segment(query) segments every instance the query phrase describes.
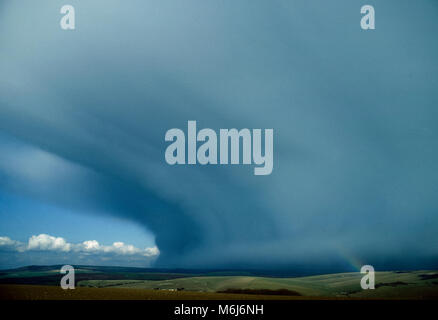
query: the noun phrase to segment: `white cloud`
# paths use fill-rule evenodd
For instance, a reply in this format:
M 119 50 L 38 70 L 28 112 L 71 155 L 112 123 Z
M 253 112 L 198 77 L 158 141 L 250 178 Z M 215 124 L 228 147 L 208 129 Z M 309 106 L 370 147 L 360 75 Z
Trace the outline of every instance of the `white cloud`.
M 159 251 L 157 247 L 153 247 L 149 248 L 141 249 L 129 244 L 125 244 L 124 242 L 115 242 L 109 246 L 101 245 L 98 241 L 94 240 L 88 240 L 79 245 L 75 245 L 74 250 L 81 252 L 110 253 L 114 253 L 120 255 L 140 255 L 149 257 L 154 256 L 159 256 Z
M 94 240 L 87 240 L 89 241 L 84 241 L 82 244 L 83 249 L 86 251 L 95 251 L 100 249 L 100 245 L 98 241 Z
M 71 250 L 71 244 L 67 243 L 65 239 L 60 237 L 56 237 L 45 234 L 41 234 L 37 236 L 34 235 L 29 239 L 27 249 L 30 250 L 48 250 L 63 251 L 67 252 Z
M 25 251 L 25 247 L 24 244 L 18 241 L 13 240 L 8 237 L 0 237 L 0 248 L 3 248 L 11 250 L 16 251 L 22 252 Z
M 101 245 L 97 240 L 88 240 L 78 244 L 68 243 L 63 237 L 57 237 L 46 234 L 41 234 L 39 235 L 34 235 L 29 238 L 27 245 L 19 241 L 13 240 L 8 237 L 0 237 L 0 249 L 3 248 L 19 252 L 32 251 L 51 251 L 68 253 L 69 252 L 102 255 L 133 256 L 141 256 L 154 258 L 158 256 L 160 252 L 156 246 L 142 249 L 123 242 L 114 242 L 111 246 Z
M 10 239 L 9 237 L 0 237 L 0 246 L 9 246 L 13 245 L 15 241 Z
M 158 256 L 160 252 L 158 248 L 158 247 L 155 246 L 155 247 L 146 248 L 145 251 L 146 251 L 145 254 L 147 256 Z

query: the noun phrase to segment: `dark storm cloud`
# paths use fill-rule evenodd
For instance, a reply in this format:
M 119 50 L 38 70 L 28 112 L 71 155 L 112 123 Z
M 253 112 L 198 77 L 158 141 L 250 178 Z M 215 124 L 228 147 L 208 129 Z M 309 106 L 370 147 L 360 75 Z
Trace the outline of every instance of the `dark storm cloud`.
M 438 248 L 434 240 L 438 224 L 436 195 L 438 182 L 437 113 L 437 6 L 433 1 L 419 1 L 414 8 L 406 1 L 386 1 L 377 5 L 377 31 L 365 32 L 359 28 L 361 1 L 192 1 L 128 2 L 115 1 L 73 2 L 77 12 L 77 29 L 69 33 L 58 27 L 62 2 L 29 3 L 25 8 L 12 2 L 2 8 L 0 66 L 0 127 L 4 134 L 3 146 L 13 137 L 25 146 L 41 150 L 67 164 L 61 171 L 75 172 L 51 187 L 29 189 L 29 177 L 15 175 L 10 166 L 3 165 L 1 187 L 81 210 L 91 208 L 137 221 L 154 232 L 161 253 L 159 263 L 170 266 L 292 266 L 306 269 L 311 263 L 321 268 L 346 268 L 352 259 L 384 267 L 414 266 L 436 263 Z M 187 120 L 197 120 L 199 128 L 274 128 L 274 171 L 269 177 L 253 176 L 250 167 L 168 166 L 164 160 L 164 133 L 171 128 L 186 128 Z M 13 155 L 19 147 L 11 146 L 6 153 Z

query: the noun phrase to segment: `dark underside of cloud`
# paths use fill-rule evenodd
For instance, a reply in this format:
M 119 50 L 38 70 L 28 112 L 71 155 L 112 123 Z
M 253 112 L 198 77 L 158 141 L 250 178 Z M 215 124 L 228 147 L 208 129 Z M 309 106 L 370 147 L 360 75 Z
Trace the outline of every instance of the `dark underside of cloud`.
M 59 29 L 59 10 L 63 1 L 29 2 L 24 6 L 13 1 L 0 5 L 0 161 L 0 189 L 84 212 L 95 211 L 123 217 L 137 222 L 155 234 L 160 253 L 157 264 L 166 266 L 295 268 L 299 270 L 348 270 L 354 262 L 372 264 L 377 268 L 409 268 L 437 266 L 438 193 L 438 77 L 437 58 L 438 6 L 434 1 L 386 1 L 376 4 L 377 30 L 368 33 L 359 28 L 361 1 L 190 1 L 96 1 L 75 3 L 77 30 L 69 32 Z M 186 130 L 187 120 L 196 120 L 200 128 L 274 128 L 274 170 L 270 176 L 254 176 L 252 166 L 170 166 L 164 161 L 165 132 L 172 127 Z

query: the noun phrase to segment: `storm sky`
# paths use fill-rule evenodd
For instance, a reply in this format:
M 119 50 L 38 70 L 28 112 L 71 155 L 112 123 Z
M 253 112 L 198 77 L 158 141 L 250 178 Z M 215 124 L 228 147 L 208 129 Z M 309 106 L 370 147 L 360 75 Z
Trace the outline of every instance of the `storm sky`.
M 435 0 L 361 1 L 352 0 L 272 1 L 251 0 L 125 1 L 68 1 L 76 10 L 76 30 L 67 32 L 59 27 L 61 1 L 4 1 L 0 2 L 0 236 L 9 250 L 0 254 L 0 265 L 19 264 L 11 259 L 34 249 L 27 241 L 33 236 L 56 237 L 75 243 L 100 238 L 108 248 L 114 241 L 131 243 L 140 251 L 158 246 L 159 257 L 144 256 L 144 265 L 175 267 L 255 268 L 285 268 L 299 272 L 350 271 L 369 263 L 378 270 L 438 267 L 438 53 L 438 4 Z M 166 130 L 173 128 L 187 129 L 188 120 L 196 120 L 199 128 L 272 128 L 274 132 L 274 169 L 270 176 L 253 176 L 253 166 L 230 165 L 204 166 L 169 166 L 164 159 Z M 365 31 L 360 28 L 360 7 L 366 3 L 376 6 L 376 30 Z M 45 258 L 45 252 L 58 246 L 36 247 Z M 115 263 L 132 265 L 119 254 Z M 75 260 L 82 249 L 67 251 Z M 42 263 L 36 255 L 32 264 Z M 85 245 L 72 244 L 72 249 Z

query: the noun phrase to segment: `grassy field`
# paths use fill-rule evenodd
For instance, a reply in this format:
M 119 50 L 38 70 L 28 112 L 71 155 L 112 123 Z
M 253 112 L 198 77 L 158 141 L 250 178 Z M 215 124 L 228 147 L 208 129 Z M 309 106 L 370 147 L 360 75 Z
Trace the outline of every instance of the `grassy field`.
M 285 289 L 295 292 L 304 297 L 336 298 L 413 298 L 417 299 L 428 298 L 438 298 L 438 272 L 432 271 L 417 271 L 413 272 L 376 272 L 376 290 L 362 290 L 360 286 L 361 273 L 346 273 L 294 278 L 249 277 L 245 276 L 207 277 L 191 277 L 165 280 L 161 281 L 141 280 L 122 281 L 118 280 L 96 280 L 80 281 L 79 286 L 85 287 L 108 288 L 116 288 L 155 289 L 156 291 L 178 289 L 186 291 L 207 292 L 207 293 L 225 291 L 231 289 L 267 289 L 272 290 Z
M 268 298 L 283 299 L 438 299 L 438 271 L 398 271 L 376 272 L 376 290 L 362 290 L 360 286 L 361 273 L 344 273 L 302 277 L 257 276 L 248 272 L 235 275 L 230 271 L 220 272 L 165 270 L 107 267 L 76 266 L 76 290 L 65 290 L 59 288 L 60 275 L 58 266 L 44 267 L 33 266 L 12 270 L 4 270 L 0 272 L 0 299 L 264 299 Z

